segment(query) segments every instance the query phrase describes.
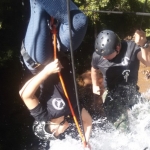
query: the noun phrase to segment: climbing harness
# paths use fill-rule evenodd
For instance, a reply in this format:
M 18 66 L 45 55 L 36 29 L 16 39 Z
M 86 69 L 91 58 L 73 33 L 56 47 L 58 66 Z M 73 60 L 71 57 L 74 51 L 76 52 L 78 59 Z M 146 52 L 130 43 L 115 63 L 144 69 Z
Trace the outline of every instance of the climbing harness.
M 22 42 L 21 50 L 21 54 L 25 62 L 27 62 L 31 67 L 35 69 L 36 68 L 40 66 L 41 64 L 38 63 L 33 60 L 29 55 L 25 49 L 24 42 Z
M 71 111 L 74 121 L 80 136 L 85 147 L 87 145 L 86 142 L 85 136 L 83 135 L 81 130 L 79 126 L 79 124 L 76 117 L 70 101 L 67 91 L 65 87 L 65 85 L 62 77 L 60 72 L 58 72 L 58 74 L 63 90 L 69 105 L 69 107 Z M 51 23 L 50 23 L 52 31 L 51 29 L 51 31 L 53 35 L 53 39 L 54 53 L 54 61 L 57 57 L 57 32 L 56 25 L 54 23 L 54 18 L 51 17 Z M 71 40 L 70 41 L 71 43 Z M 79 104 L 78 105 L 79 107 Z M 84 130 L 83 131 L 84 133 Z

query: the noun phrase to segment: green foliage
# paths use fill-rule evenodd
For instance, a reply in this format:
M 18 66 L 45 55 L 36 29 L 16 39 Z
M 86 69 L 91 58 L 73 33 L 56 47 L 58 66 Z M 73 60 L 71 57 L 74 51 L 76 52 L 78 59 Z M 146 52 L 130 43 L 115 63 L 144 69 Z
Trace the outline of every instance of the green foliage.
M 99 19 L 99 13 L 93 11 L 101 10 L 100 9 L 105 7 L 107 4 L 109 0 L 100 0 L 102 1 L 96 0 L 82 0 L 84 1 L 80 0 L 76 0 L 74 1 L 80 5 L 79 9 L 80 8 L 83 12 L 84 10 L 84 12 L 93 22 L 93 24 L 96 24 L 96 21 L 100 20 Z
M 132 12 L 150 12 L 150 1 L 147 1 L 147 3 L 145 6 L 145 0 L 74 0 L 82 11 L 87 15 L 89 19 L 89 23 L 87 31 L 87 33 L 82 44 L 77 52 L 75 53 L 77 58 L 76 62 L 79 72 L 85 71 L 90 68 L 91 56 L 94 50 L 94 44 L 96 35 L 102 30 L 105 29 L 109 29 L 114 31 L 123 39 L 127 37 L 128 36 L 132 36 L 137 29 L 142 29 L 146 31 L 146 35 L 150 37 L 150 17 L 148 16 L 139 16 L 133 13 L 116 14 L 102 13 L 97 12 L 103 10 L 109 11 L 113 11 Z M 78 57 L 78 56 L 82 56 L 83 57 Z M 85 11 L 88 10 L 90 11 Z
M 127 36 L 129 33 L 131 36 L 136 29 L 141 28 L 145 30 L 146 29 L 150 27 L 148 27 L 150 24 L 150 19 L 147 17 L 142 16 L 138 16 L 134 14 L 127 14 L 127 13 L 122 15 L 116 14 L 99 13 L 98 11 L 105 10 L 113 11 L 132 12 L 150 12 L 150 2 L 147 2 L 146 6 L 145 4 L 146 0 L 75 0 L 79 7 L 89 18 L 91 23 L 91 27 L 96 28 L 98 28 L 94 30 L 97 31 L 103 29 L 111 29 L 120 34 L 121 34 L 121 38 L 123 38 Z M 142 24 L 142 28 L 141 26 Z
M 3 67 L 9 63 L 6 62 L 10 62 L 13 58 L 14 59 L 18 58 L 15 56 L 19 55 L 20 48 L 21 44 L 22 36 L 22 28 L 23 27 L 22 20 L 23 13 L 22 10 L 23 10 L 22 3 L 20 0 L 14 0 L 16 1 L 10 0 L 1 0 L 0 3 L 0 68 Z
M 150 29 L 146 29 L 146 36 L 149 37 L 150 37 Z
M 12 50 L 8 50 L 5 52 L 1 52 L 0 55 L 0 68 L 5 66 L 6 62 L 12 60 L 13 56 L 13 51 Z

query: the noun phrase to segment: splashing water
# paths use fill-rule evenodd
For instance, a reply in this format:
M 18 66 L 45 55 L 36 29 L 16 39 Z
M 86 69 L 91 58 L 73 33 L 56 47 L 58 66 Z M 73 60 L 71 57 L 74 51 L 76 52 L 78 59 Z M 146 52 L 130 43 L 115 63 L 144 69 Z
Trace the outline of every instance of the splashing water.
M 130 125 L 130 129 L 131 129 L 129 133 L 119 133 L 111 124 L 107 122 L 105 118 L 95 119 L 93 120 L 93 124 L 92 135 L 89 142 L 92 148 L 92 150 L 150 150 L 150 101 L 146 100 L 148 101 L 142 102 L 140 102 L 134 106 L 130 112 L 129 117 Z M 81 141 L 79 140 L 74 139 L 67 135 L 66 139 L 62 140 L 63 141 L 60 140 L 52 141 L 50 150 L 85 150 L 82 146 Z

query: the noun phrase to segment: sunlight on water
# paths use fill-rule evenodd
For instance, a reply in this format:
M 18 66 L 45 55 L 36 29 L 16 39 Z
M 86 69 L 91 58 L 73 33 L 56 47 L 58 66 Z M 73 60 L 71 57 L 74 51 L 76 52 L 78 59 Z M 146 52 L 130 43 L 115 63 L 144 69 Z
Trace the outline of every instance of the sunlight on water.
M 115 130 L 113 126 L 111 124 L 107 123 L 106 122 L 105 118 L 98 119 L 93 121 L 93 125 L 92 136 L 90 140 L 90 145 L 91 143 L 92 150 L 150 150 L 150 102 L 146 101 L 144 102 L 140 102 L 134 106 L 129 115 L 130 127 L 131 131 L 128 133 L 119 133 L 119 131 Z M 59 141 L 61 140 L 52 141 L 50 150 L 84 150 L 83 148 L 80 140 L 77 140 L 67 136 L 65 140 Z M 146 93 L 144 93 L 148 95 L 150 94 L 150 90 Z

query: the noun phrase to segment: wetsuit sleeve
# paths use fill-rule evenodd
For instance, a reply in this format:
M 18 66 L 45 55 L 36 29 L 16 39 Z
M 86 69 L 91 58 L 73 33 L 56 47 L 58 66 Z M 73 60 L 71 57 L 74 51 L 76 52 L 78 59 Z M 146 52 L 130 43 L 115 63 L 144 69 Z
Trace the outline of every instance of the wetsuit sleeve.
M 93 68 L 98 69 L 98 64 L 100 57 L 99 59 L 98 53 L 97 55 L 95 51 L 92 56 L 92 60 L 91 65 Z
M 36 121 L 47 121 L 51 119 L 48 117 L 48 113 L 46 108 L 44 107 L 39 103 L 34 109 L 29 110 L 31 115 L 32 116 L 33 116 Z

